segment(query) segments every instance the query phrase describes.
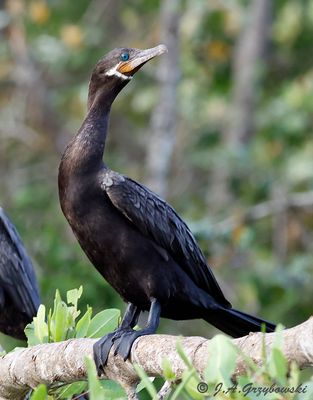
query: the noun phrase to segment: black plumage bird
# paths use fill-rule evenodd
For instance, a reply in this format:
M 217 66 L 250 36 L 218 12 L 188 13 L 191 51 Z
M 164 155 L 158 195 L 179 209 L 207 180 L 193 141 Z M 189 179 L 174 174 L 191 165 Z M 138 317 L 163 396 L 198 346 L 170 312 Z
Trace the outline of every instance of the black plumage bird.
M 88 113 L 81 127 L 64 152 L 59 169 L 59 191 L 61 208 L 80 244 L 92 263 L 104 277 L 129 304 L 121 325 L 116 331 L 98 341 L 93 349 L 98 370 L 105 363 L 111 346 L 115 343 L 115 351 L 126 359 L 129 354 L 132 344 L 137 337 L 155 332 L 158 326 L 160 316 L 177 320 L 202 318 L 233 337 L 243 336 L 251 331 L 259 331 L 264 321 L 267 331 L 273 331 L 276 326 L 261 319 L 233 309 L 224 296 L 190 230 L 172 207 L 147 188 L 131 179 L 109 169 L 102 159 L 108 130 L 109 116 L 112 103 L 118 94 L 145 63 L 166 51 L 166 46 L 160 45 L 152 49 L 142 50 L 127 48 L 115 49 L 98 62 L 92 74 L 89 86 L 88 105 Z M 149 310 L 149 317 L 146 327 L 139 331 L 132 330 L 142 310 Z
M 37 312 L 40 302 L 39 292 L 35 275 L 32 263 L 24 247 L 20 237 L 14 226 L 2 208 L 0 206 L 0 331 L 8 335 L 18 339 L 25 340 L 24 327 L 30 323 Z

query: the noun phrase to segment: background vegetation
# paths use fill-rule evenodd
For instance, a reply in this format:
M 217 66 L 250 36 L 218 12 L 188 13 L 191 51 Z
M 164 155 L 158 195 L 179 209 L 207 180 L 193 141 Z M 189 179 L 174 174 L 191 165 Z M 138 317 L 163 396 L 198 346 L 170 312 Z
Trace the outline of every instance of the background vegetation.
M 191 226 L 228 298 L 237 307 L 289 326 L 305 319 L 312 313 L 313 199 L 313 0 L 242 1 L 202 0 L 145 1 L 91 0 L 70 1 L 58 0 L 0 0 L 0 203 L 15 223 L 35 264 L 44 303 L 50 306 L 57 287 L 63 296 L 68 289 L 84 285 L 84 301 L 96 310 L 123 307 L 120 299 L 89 263 L 76 242 L 59 208 L 57 190 L 57 171 L 62 150 L 79 127 L 85 115 L 88 80 L 94 64 L 101 56 L 114 47 L 129 46 L 144 48 L 164 42 L 171 48 L 169 54 L 145 67 L 119 97 L 113 108 L 109 141 L 106 151 L 106 161 L 112 168 L 149 185 L 165 196 Z M 174 324 L 165 320 L 160 331 L 210 336 L 213 329 L 203 322 Z M 164 82 L 171 88 L 169 115 L 164 110 Z M 160 133 L 157 128 L 158 121 L 167 127 Z

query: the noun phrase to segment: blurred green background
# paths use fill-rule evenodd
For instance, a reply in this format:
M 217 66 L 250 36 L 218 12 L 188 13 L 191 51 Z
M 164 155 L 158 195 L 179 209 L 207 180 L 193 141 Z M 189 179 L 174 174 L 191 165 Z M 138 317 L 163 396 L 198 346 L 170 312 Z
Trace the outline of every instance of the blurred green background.
M 288 326 L 301 322 L 311 315 L 313 299 L 313 134 L 313 0 L 250 0 L 187 0 L 183 1 L 57 0 L 9 0 L 0 3 L 0 203 L 15 223 L 35 264 L 43 302 L 51 306 L 56 287 L 64 294 L 69 289 L 84 285 L 83 300 L 97 310 L 109 307 L 124 307 L 119 297 L 93 268 L 79 247 L 60 210 L 57 189 L 57 170 L 62 151 L 84 119 L 89 76 L 96 61 L 112 48 L 124 46 L 146 48 L 162 42 L 168 45 L 169 53 L 145 66 L 114 103 L 111 119 L 110 137 L 106 149 L 106 160 L 110 167 L 148 185 L 168 200 L 188 223 L 196 236 L 226 295 L 236 307 Z M 161 332 L 211 336 L 213 329 L 205 323 L 162 321 Z

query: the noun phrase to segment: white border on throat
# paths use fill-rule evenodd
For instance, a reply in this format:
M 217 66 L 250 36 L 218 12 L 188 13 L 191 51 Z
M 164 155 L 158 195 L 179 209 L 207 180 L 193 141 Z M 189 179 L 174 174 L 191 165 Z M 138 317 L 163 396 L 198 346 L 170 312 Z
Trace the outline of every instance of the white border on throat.
M 117 65 L 113 67 L 104 74 L 107 76 L 115 76 L 123 80 L 131 80 L 132 78 L 132 76 L 128 76 L 118 71 L 117 68 L 118 68 L 120 64 L 117 64 Z

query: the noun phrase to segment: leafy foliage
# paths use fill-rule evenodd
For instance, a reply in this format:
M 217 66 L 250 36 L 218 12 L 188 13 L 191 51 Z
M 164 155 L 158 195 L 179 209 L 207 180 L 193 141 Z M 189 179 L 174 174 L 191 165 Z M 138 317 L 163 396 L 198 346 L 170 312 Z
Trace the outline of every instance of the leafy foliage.
M 209 399 L 237 399 L 235 400 L 266 398 L 273 399 L 308 399 L 312 397 L 313 391 L 312 381 L 300 382 L 299 368 L 294 364 L 288 369 L 286 359 L 282 352 L 282 341 L 278 339 L 272 349 L 267 355 L 265 352 L 262 366 L 255 364 L 253 360 L 240 352 L 225 335 L 217 335 L 211 341 L 209 347 L 209 359 L 204 378 L 201 378 L 192 365 L 178 341 L 178 352 L 185 364 L 186 369 L 180 382 L 176 381 L 170 367 L 167 363 L 163 372 L 165 381 L 172 382 L 171 390 L 165 399 L 174 400 L 179 398 L 200 400 Z M 146 389 L 152 398 L 156 398 L 157 390 L 144 372 L 137 365 L 136 369 L 142 381 L 146 383 Z M 236 365 L 236 360 L 238 356 L 244 357 L 247 367 L 246 374 L 234 380 L 233 376 Z M 278 329 L 277 338 L 282 337 Z
M 25 331 L 29 347 L 37 344 L 57 342 L 73 338 L 99 338 L 114 330 L 118 325 L 120 318 L 120 311 L 116 309 L 108 309 L 100 312 L 93 316 L 92 308 L 87 305 L 87 311 L 79 318 L 81 312 L 78 308 L 78 302 L 82 295 L 83 291 L 82 285 L 79 289 L 72 289 L 67 292 L 67 303 L 62 300 L 59 290 L 56 290 L 53 309 L 46 313 L 46 308 L 43 304 L 39 307 L 36 318 L 34 317 L 33 322 L 26 327 Z M 61 385 L 57 388 L 52 390 L 54 396 L 58 399 L 70 399 L 74 395 L 82 393 L 86 390 L 87 386 L 86 382 L 79 382 L 67 385 Z M 99 398 L 100 392 L 106 394 L 113 390 L 112 388 L 118 392 L 115 383 L 104 382 L 99 391 L 96 385 L 91 391 L 91 396 L 95 396 L 95 400 Z M 47 393 L 40 385 L 32 395 L 32 400 L 39 400 L 47 398 Z M 86 363 L 90 378 L 89 384 L 97 385 L 99 383 L 94 383 L 93 375 L 94 367 L 88 359 Z
M 83 290 L 82 286 L 78 289 L 74 289 L 67 292 L 67 304 L 63 301 L 59 291 L 57 290 L 55 296 L 53 309 L 46 314 L 46 309 L 44 305 L 40 306 L 37 314 L 32 323 L 27 326 L 25 330 L 29 346 L 44 343 L 57 342 L 73 338 L 81 338 L 85 337 L 94 338 L 99 338 L 112 331 L 117 327 L 120 317 L 120 311 L 116 309 L 108 309 L 101 312 L 92 317 L 92 308 L 88 306 L 86 312 L 77 320 L 81 313 L 78 309 L 78 301 L 81 297 Z

